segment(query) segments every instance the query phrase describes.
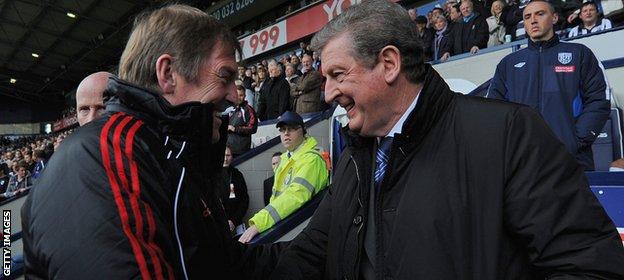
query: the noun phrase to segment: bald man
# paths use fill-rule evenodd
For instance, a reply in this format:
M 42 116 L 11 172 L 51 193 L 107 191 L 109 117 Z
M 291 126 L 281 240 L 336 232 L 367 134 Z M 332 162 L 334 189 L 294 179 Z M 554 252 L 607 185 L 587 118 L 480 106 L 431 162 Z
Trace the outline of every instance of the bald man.
M 114 76 L 107 72 L 98 72 L 90 75 L 81 81 L 76 92 L 76 103 L 77 113 L 76 113 L 79 125 L 82 126 L 101 116 L 104 112 L 103 92 L 105 91 L 109 77 Z

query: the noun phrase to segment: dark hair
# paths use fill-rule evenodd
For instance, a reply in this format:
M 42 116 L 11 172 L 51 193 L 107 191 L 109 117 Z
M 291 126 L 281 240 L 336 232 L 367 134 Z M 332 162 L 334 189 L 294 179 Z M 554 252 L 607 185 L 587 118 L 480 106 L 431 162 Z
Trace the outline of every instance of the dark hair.
M 532 0 L 528 3 L 530 4 L 535 2 L 539 2 L 546 3 L 549 8 L 550 12 L 554 14 L 555 12 L 556 14 L 556 11 L 553 5 L 549 1 L 545 0 Z
M 598 12 L 598 7 L 596 3 L 593 1 L 586 1 L 588 2 L 584 2 L 581 6 L 581 10 L 586 6 L 590 5 L 594 6 L 594 7 Z
M 40 149 L 37 149 L 33 152 L 34 156 L 34 157 L 42 159 L 45 158 L 45 153 L 44 151 Z
M 276 157 L 277 156 L 278 157 L 282 155 L 282 152 L 277 152 L 273 153 L 272 157 Z
M 437 10 L 438 10 L 443 14 L 444 14 L 444 10 L 442 8 L 438 7 L 434 7 L 432 10 L 432 11 Z
M 27 171 L 28 169 L 28 165 L 24 160 L 20 160 L 20 162 L 19 160 L 16 166 L 18 171 L 21 167 L 25 168 Z
M 458 3 L 454 5 L 452 5 L 452 8 L 456 10 L 456 12 L 460 13 L 461 12 L 460 7 L 460 5 L 462 4 Z
M 320 53 L 330 40 L 345 34 L 351 39 L 351 55 L 366 67 L 372 69 L 377 63 L 379 52 L 385 47 L 391 45 L 395 47 L 400 51 L 402 67 L 401 71 L 411 83 L 420 83 L 424 80 L 425 70 L 423 44 L 407 11 L 400 5 L 383 0 L 369 0 L 350 7 L 340 15 L 332 20 L 315 35 L 312 40 L 312 49 Z
M 238 90 L 245 91 L 245 88 L 241 85 L 237 85 L 236 88 Z
M 427 22 L 427 17 L 420 15 L 421 16 L 417 16 L 415 20 L 414 19 L 415 23 L 420 24 L 418 23 L 422 24 L 426 24 Z

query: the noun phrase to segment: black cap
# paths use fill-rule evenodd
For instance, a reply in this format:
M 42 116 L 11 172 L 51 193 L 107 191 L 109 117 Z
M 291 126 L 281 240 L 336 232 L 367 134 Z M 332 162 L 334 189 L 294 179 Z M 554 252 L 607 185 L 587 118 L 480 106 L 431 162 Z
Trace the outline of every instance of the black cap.
M 276 126 L 278 128 L 284 125 L 299 125 L 304 128 L 304 123 L 302 117 L 298 114 L 294 112 L 290 111 L 286 111 L 279 117 L 278 118 L 278 122 Z

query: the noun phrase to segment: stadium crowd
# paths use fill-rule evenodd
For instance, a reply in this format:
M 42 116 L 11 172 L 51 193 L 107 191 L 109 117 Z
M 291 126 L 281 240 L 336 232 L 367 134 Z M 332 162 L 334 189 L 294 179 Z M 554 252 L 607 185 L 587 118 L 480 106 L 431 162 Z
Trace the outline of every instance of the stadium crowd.
M 64 132 L 50 135 L 29 136 L 21 137 L 0 137 L 0 201 L 1 201 L 27 191 L 40 175 L 49 159 L 60 144 L 71 132 L 71 129 Z
M 449 0 L 442 6 L 438 5 L 425 15 L 418 15 L 417 9 L 409 9 L 410 16 L 417 26 L 416 31 L 423 42 L 426 60 L 439 61 L 446 61 L 449 57 L 466 53 L 476 53 L 482 49 L 508 43 L 515 40 L 525 38 L 525 31 L 523 25 L 522 11 L 529 1 L 525 0 L 466 0 L 458 2 L 454 0 Z M 600 2 L 574 0 L 576 1 L 553 1 L 553 6 L 559 16 L 554 30 L 560 39 L 578 36 L 609 29 L 615 26 L 609 18 L 614 18 L 618 24 L 622 14 L 622 8 L 614 11 L 603 8 Z

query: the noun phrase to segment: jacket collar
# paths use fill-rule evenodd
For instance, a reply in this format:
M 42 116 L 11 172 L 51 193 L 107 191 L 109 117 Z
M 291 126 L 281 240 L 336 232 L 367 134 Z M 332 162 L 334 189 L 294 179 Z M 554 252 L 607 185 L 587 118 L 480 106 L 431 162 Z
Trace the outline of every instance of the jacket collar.
M 307 152 L 314 151 L 317 145 L 317 142 L 314 137 L 306 136 L 304 140 L 295 150 L 296 151 L 291 152 L 291 157 L 289 158 L 297 159 Z M 285 161 L 289 159 L 288 155 L 289 151 L 286 151 L 281 155 L 282 159 L 280 160 Z
M 528 47 L 533 50 L 546 49 L 550 48 L 558 44 L 559 43 L 559 39 L 557 35 L 555 34 L 554 33 L 553 37 L 548 40 L 544 41 L 539 41 L 535 42 L 529 38 L 528 41 Z
M 420 93 L 419 99 L 414 110 L 412 111 L 403 125 L 402 134 L 395 134 L 393 146 L 397 145 L 401 147 L 405 147 L 405 152 L 409 152 L 419 146 L 432 128 L 446 111 L 446 109 L 457 93 L 452 92 L 448 86 L 437 72 L 433 68 L 430 64 L 425 64 L 425 77 L 423 83 L 423 88 Z M 356 148 L 360 148 L 369 147 L 373 145 L 375 137 L 362 137 L 348 130 L 348 126 L 343 129 L 347 137 L 347 145 Z
M 194 162 L 201 176 L 206 177 L 214 171 L 222 167 L 224 150 L 227 139 L 227 129 L 228 121 L 227 117 L 222 117 L 223 121 L 220 130 L 220 140 L 216 143 L 212 144 L 212 136 L 215 105 L 210 103 L 191 102 L 173 106 L 159 94 L 148 89 L 137 86 L 117 78 L 113 77 L 109 81 L 105 95 L 111 99 L 106 103 L 106 111 L 111 112 L 124 112 L 135 116 L 161 130 L 160 132 L 179 142 L 188 142 L 183 158 L 187 158 L 189 162 Z M 209 182 L 210 178 L 204 178 L 204 182 Z
M 162 95 L 146 88 L 141 87 L 115 77 L 110 77 L 105 95 L 111 99 L 106 103 L 107 111 L 130 113 L 139 117 L 147 122 L 154 123 L 163 129 L 162 132 L 168 135 L 187 135 L 199 129 L 198 125 L 201 124 L 212 134 L 212 125 L 215 106 L 211 103 L 190 102 L 174 106 L 169 103 Z

